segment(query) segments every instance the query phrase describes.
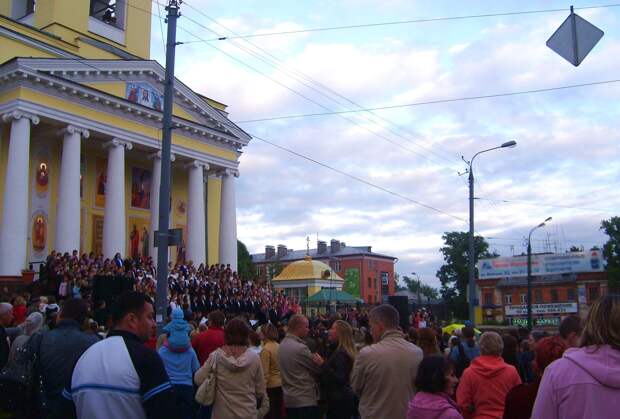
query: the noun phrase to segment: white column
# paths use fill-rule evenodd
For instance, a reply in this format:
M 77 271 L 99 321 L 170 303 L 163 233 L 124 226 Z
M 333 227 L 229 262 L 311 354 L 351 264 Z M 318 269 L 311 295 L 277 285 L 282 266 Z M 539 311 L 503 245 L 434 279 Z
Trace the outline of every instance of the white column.
M 161 179 L 161 151 L 154 153 L 149 156 L 153 161 L 152 177 L 150 198 L 151 220 L 150 245 L 150 254 L 156 266 L 157 262 L 157 249 L 154 245 L 155 236 L 155 232 L 159 230 L 159 198 Z M 171 162 L 175 162 L 175 155 L 171 153 Z M 171 225 L 173 219 L 169 218 L 169 224 Z
M 221 191 L 220 223 L 219 248 L 219 263 L 226 264 L 230 264 L 233 271 L 237 271 L 237 237 L 236 214 L 235 182 L 234 178 L 239 176 L 239 172 L 231 169 L 226 169 L 222 176 Z
M 194 161 L 186 166 L 189 170 L 189 176 L 188 189 L 189 193 L 188 204 L 188 225 L 187 230 L 188 234 L 187 253 L 186 259 L 193 261 L 195 266 L 206 262 L 205 213 L 204 188 L 204 171 L 209 169 L 208 164 L 198 161 Z
M 29 214 L 28 207 L 30 144 L 30 124 L 39 124 L 39 118 L 35 115 L 20 111 L 14 111 L 3 115 L 2 119 L 5 123 L 11 121 L 11 127 L 9 141 L 9 149 L 5 177 L 5 185 L 3 199 L 2 224 L 0 228 L 0 275 L 19 276 L 26 263 Z
M 124 256 L 126 249 L 126 211 L 125 188 L 125 148 L 131 151 L 132 145 L 130 142 L 118 139 L 114 139 L 103 145 L 108 149 L 107 177 L 105 195 L 105 205 L 103 237 L 103 252 L 105 257 L 112 258 L 117 252 Z
M 60 171 L 57 207 L 55 249 L 63 253 L 80 249 L 80 160 L 81 137 L 89 138 L 89 131 L 72 125 L 69 125 L 61 131 L 64 136 Z

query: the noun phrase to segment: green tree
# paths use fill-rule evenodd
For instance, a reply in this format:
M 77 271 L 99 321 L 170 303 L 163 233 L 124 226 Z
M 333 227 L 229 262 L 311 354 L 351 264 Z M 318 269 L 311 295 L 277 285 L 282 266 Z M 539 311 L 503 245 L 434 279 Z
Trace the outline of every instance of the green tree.
M 602 230 L 609 236 L 609 240 L 603 245 L 603 256 L 606 262 L 606 268 L 609 280 L 608 285 L 611 292 L 620 292 L 620 217 L 616 216 L 608 220 L 602 220 L 600 230 Z
M 413 293 L 424 296 L 430 299 L 437 299 L 439 296 L 439 290 L 415 278 L 404 275 L 403 277 L 403 281 L 406 285 L 406 289 Z
M 462 232 L 454 231 L 445 233 L 442 237 L 445 245 L 440 250 L 443 255 L 444 263 L 436 273 L 442 285 L 440 292 L 443 299 L 457 318 L 464 319 L 468 317 L 467 291 L 468 281 L 468 232 Z M 474 236 L 474 261 L 477 262 L 481 258 L 494 257 L 499 256 L 495 253 L 489 253 L 489 245 L 482 236 Z
M 244 243 L 238 240 L 237 242 L 238 266 L 237 272 L 241 278 L 254 280 L 256 276 L 256 269 L 250 254 L 247 249 Z
M 283 264 L 278 260 L 277 260 L 269 265 L 268 264 L 267 271 L 268 275 L 267 276 L 269 280 L 270 280 L 277 276 L 281 273 L 284 268 Z

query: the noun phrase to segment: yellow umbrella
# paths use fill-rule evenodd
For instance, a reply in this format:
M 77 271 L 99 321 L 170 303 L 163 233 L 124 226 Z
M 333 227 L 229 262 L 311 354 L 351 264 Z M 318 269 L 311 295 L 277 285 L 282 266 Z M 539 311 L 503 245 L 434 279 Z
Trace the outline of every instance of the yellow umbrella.
M 441 329 L 445 333 L 452 334 L 455 330 L 459 330 L 466 326 L 463 324 L 453 323 Z M 481 332 L 480 330 L 476 329 L 474 329 L 475 333 L 480 334 Z

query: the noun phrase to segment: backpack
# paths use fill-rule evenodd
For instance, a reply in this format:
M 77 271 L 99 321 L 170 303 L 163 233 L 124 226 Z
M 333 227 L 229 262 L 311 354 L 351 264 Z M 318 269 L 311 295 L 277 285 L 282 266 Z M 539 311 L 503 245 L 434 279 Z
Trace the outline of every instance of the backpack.
M 455 371 L 457 378 L 461 378 L 462 375 L 465 369 L 469 367 L 471 361 L 465 352 L 462 342 L 457 345 L 458 354 Z
M 41 398 L 39 397 L 41 389 L 40 366 L 39 357 L 42 338 L 42 333 L 36 333 L 30 337 L 23 347 L 17 349 L 14 357 L 0 372 L 0 393 L 2 396 L 0 399 L 0 412 L 12 414 L 22 418 L 39 417 L 38 412 L 39 405 Z

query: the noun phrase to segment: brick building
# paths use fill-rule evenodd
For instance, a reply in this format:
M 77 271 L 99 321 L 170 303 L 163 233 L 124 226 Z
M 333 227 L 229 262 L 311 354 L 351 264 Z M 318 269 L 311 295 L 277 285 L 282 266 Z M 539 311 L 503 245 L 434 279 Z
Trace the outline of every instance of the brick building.
M 560 254 L 538 254 L 532 256 L 532 313 L 534 327 L 557 327 L 562 319 L 572 313 L 585 317 L 593 301 L 607 293 L 607 274 L 604 270 L 600 251 L 562 253 Z M 527 260 L 525 255 L 509 258 L 482 259 L 479 264 L 480 277 L 477 281 L 479 306 L 477 322 L 481 324 L 506 323 L 513 325 L 526 325 L 527 317 Z
M 332 239 L 329 245 L 324 241 L 318 241 L 316 249 L 310 249 L 309 254 L 313 260 L 320 261 L 328 265 L 340 276 L 345 280 L 343 290 L 357 298 L 363 299 L 365 303 L 373 304 L 387 301 L 387 297 L 394 294 L 396 290 L 394 278 L 394 264 L 398 258 L 374 252 L 370 246 L 348 246 L 343 242 Z M 267 245 L 264 253 L 252 255 L 252 259 L 257 268 L 257 277 L 262 280 L 271 280 L 279 270 L 293 262 L 302 260 L 307 256 L 308 250 L 296 250 L 288 249 L 285 245 L 271 246 Z

